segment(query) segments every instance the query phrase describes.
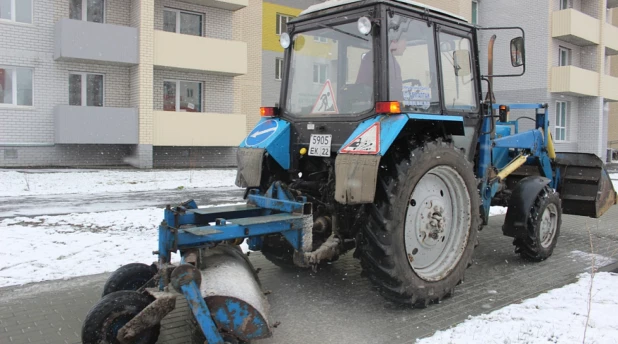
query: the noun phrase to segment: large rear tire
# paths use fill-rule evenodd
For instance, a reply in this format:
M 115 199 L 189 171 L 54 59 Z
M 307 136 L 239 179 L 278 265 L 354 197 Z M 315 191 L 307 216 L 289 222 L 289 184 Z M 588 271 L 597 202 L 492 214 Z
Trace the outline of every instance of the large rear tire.
M 525 259 L 530 261 L 539 262 L 545 260 L 551 256 L 556 245 L 560 232 L 562 209 L 559 194 L 546 185 L 537 196 L 533 206 L 530 211 L 530 215 L 527 224 L 527 230 L 526 237 L 522 238 L 515 238 L 513 244 L 516 248 L 515 252 Z
M 422 307 L 452 294 L 455 286 L 462 282 L 466 268 L 470 265 L 481 222 L 479 211 L 480 201 L 473 167 L 452 144 L 437 141 L 428 143 L 411 151 L 409 155 L 397 155 L 396 151 L 384 157 L 378 178 L 375 203 L 367 206 L 368 220 L 363 223 L 361 243 L 358 250 L 364 272 L 386 298 L 392 301 Z

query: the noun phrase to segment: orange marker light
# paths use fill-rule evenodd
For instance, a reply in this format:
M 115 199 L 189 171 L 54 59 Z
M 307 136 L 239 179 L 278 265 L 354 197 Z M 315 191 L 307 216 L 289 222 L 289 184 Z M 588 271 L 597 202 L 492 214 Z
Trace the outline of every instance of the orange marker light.
M 400 103 L 397 101 L 391 101 L 387 102 L 376 102 L 376 113 L 383 114 L 400 114 L 401 112 Z
M 261 117 L 274 117 L 276 113 L 276 108 L 272 107 L 261 107 L 260 109 L 260 113 Z

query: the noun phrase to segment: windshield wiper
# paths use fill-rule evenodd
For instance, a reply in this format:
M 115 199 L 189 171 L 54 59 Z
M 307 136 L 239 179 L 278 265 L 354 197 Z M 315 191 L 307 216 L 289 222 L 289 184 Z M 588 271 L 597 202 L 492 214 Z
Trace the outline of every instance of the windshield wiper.
M 365 41 L 369 41 L 369 40 L 361 36 L 350 33 L 337 28 L 332 27 L 325 24 L 319 24 L 318 26 L 322 27 L 323 28 L 331 29 L 338 32 L 354 37 Z

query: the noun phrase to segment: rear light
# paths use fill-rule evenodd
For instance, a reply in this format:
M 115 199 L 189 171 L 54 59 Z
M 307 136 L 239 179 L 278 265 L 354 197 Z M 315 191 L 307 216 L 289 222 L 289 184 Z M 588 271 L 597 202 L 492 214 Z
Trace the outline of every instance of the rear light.
M 261 107 L 260 110 L 260 116 L 263 117 L 274 117 L 278 115 L 278 108 L 272 107 Z
M 397 101 L 390 101 L 386 102 L 376 102 L 376 113 L 381 114 L 400 114 L 401 112 L 400 103 Z

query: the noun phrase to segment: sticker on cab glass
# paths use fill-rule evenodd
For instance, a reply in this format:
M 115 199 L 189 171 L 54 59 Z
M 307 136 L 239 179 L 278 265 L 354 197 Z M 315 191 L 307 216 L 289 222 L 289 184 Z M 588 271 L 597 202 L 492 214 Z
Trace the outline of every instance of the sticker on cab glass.
M 336 103 L 334 94 L 330 80 L 327 80 L 322 89 L 311 111 L 312 114 L 338 114 L 339 112 Z
M 429 109 L 432 97 L 431 88 L 429 87 L 421 86 L 415 85 L 417 86 L 403 86 L 403 92 L 404 98 L 403 105 L 425 109 Z
M 247 137 L 245 141 L 247 146 L 255 146 L 263 142 L 273 135 L 277 131 L 278 125 L 278 121 L 270 119 L 263 122 L 256 126 Z

